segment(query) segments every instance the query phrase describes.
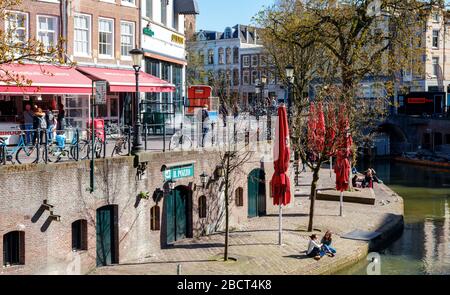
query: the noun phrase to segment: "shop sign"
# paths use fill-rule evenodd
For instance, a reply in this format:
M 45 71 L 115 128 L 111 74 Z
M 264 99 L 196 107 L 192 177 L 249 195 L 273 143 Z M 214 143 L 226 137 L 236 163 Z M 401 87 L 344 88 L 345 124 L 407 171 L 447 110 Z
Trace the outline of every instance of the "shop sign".
M 149 27 L 145 27 L 143 30 L 143 34 L 148 36 L 153 37 L 155 33 L 154 34 L 154 30 L 153 32 Z
M 184 38 L 178 35 L 174 34 L 172 34 L 171 41 L 175 43 L 183 45 L 184 43 Z
M 165 181 L 171 180 L 175 180 L 180 179 L 192 177 L 194 176 L 194 164 L 189 164 L 191 165 L 186 165 L 182 166 L 174 167 L 169 168 L 164 171 L 164 177 Z
M 107 88 L 107 81 L 96 81 L 95 84 L 96 91 L 95 94 L 95 104 L 99 105 L 103 105 L 106 104 Z

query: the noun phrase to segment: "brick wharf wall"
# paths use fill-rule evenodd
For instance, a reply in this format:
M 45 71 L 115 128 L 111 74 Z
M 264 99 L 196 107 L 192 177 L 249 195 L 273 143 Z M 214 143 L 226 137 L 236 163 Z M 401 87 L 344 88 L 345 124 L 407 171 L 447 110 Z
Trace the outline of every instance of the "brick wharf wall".
M 178 180 L 176 184 L 192 187 L 192 225 L 194 238 L 204 232 L 211 232 L 223 225 L 223 220 L 217 220 L 220 206 L 218 195 L 218 183 L 212 182 L 204 190 L 201 185 L 199 176 L 203 171 L 211 176 L 219 160 L 217 152 L 198 152 L 156 153 L 148 154 L 149 163 L 145 180 L 136 180 L 136 170 L 132 157 L 113 158 L 96 160 L 96 191 L 92 194 L 88 191 L 89 183 L 89 161 L 56 164 L 18 165 L 0 167 L 1 194 L 0 199 L 0 237 L 11 231 L 25 231 L 25 265 L 3 267 L 3 256 L 0 256 L 0 274 L 51 274 L 86 273 L 96 266 L 96 209 L 109 204 L 118 205 L 119 249 L 119 263 L 139 260 L 150 255 L 165 245 L 164 216 L 164 204 L 160 202 L 162 226 L 160 231 L 150 231 L 150 210 L 155 204 L 151 196 L 148 200 L 136 198 L 139 193 L 148 191 L 151 195 L 158 188 L 163 188 L 162 166 L 178 165 L 193 162 L 195 177 Z M 235 207 L 234 196 L 231 202 L 231 215 L 230 226 L 235 227 L 247 218 L 247 176 L 254 168 L 264 168 L 266 173 L 266 192 L 269 192 L 268 181 L 273 172 L 273 163 L 261 163 L 261 155 L 254 153 L 250 161 L 241 166 L 232 182 L 233 190 L 240 185 L 244 190 L 244 207 Z M 88 251 L 72 252 L 71 223 L 80 219 L 86 219 L 88 224 Z M 198 210 L 198 198 L 202 195 L 207 195 L 208 208 L 206 219 L 199 219 Z M 49 211 L 39 209 L 45 198 L 53 207 L 54 214 L 61 215 L 61 222 L 49 220 Z M 0 253 L 3 253 L 3 243 L 0 243 Z

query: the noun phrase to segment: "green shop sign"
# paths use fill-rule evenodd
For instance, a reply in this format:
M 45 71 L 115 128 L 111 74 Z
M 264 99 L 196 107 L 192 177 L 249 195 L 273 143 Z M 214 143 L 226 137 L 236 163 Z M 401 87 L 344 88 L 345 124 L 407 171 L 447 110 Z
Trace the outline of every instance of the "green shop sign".
M 171 180 L 175 180 L 185 178 L 193 177 L 194 175 L 194 164 L 188 164 L 190 165 L 186 165 L 177 167 L 173 167 L 169 168 L 164 171 L 164 177 L 165 181 Z
M 143 34 L 148 36 L 153 37 L 155 33 L 150 28 L 146 27 L 143 29 Z

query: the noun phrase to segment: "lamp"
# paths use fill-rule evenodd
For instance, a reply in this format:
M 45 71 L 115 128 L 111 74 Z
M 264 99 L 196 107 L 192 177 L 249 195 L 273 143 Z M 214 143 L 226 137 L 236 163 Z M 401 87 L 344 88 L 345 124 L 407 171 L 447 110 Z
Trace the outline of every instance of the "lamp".
M 133 130 L 134 128 L 132 154 L 136 154 L 142 150 L 141 134 L 142 134 L 140 118 L 140 103 L 139 80 L 139 74 L 142 63 L 144 53 L 142 49 L 136 48 L 129 52 L 132 58 L 133 63 L 133 67 L 135 71 L 136 85 L 136 92 L 134 102 L 134 109 L 135 113 Z
M 202 187 L 205 188 L 207 183 L 208 183 L 208 179 L 209 177 L 204 171 L 200 176 L 201 184 L 202 182 Z
M 218 178 L 223 177 L 224 175 L 224 167 L 221 165 L 217 165 L 219 166 L 216 166 L 215 172 L 215 176 Z
M 171 179 L 168 181 L 167 180 L 168 187 L 171 191 L 175 189 L 175 187 L 176 181 L 175 181 Z
M 261 82 L 263 85 L 266 84 L 267 80 L 267 78 L 264 74 L 261 78 Z
M 292 80 L 294 76 L 294 67 L 290 64 L 285 67 L 285 73 L 287 78 L 290 83 L 292 83 Z
M 142 49 L 136 48 L 134 49 L 133 49 L 129 52 L 132 58 L 133 66 L 135 69 L 135 71 L 138 66 L 139 70 L 142 64 L 142 60 L 143 58 L 144 52 Z

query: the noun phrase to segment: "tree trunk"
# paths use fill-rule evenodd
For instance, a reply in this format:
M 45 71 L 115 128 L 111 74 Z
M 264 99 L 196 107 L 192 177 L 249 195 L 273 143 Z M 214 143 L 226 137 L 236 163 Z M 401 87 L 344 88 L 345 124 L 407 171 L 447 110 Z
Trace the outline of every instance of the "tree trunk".
M 315 204 L 317 183 L 319 179 L 320 164 L 318 164 L 313 171 L 313 179 L 311 185 L 311 198 L 310 196 L 311 201 L 310 206 L 309 221 L 308 228 L 308 232 L 312 232 L 313 230 L 314 210 Z
M 224 261 L 228 261 L 229 238 L 229 182 L 230 162 L 229 155 L 226 155 L 226 159 L 225 180 L 225 193 L 224 191 L 225 197 L 225 238 L 224 257 Z

